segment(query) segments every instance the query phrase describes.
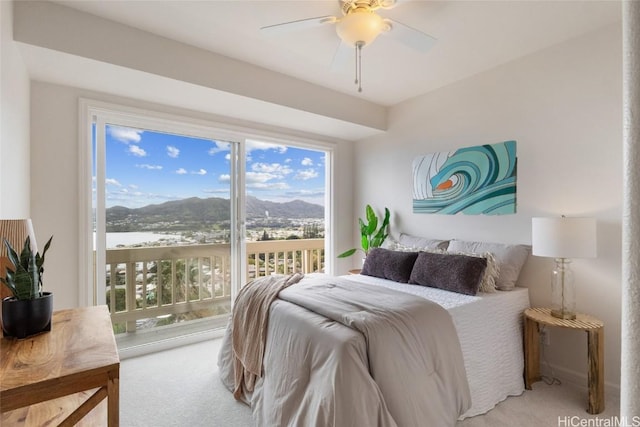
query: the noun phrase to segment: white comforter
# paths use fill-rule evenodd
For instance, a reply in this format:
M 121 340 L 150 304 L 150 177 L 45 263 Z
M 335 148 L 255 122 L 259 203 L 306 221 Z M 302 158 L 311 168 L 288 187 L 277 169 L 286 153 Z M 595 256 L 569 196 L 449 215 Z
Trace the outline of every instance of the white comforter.
M 257 382 L 253 393 L 244 396 L 252 407 L 254 418 L 259 426 L 401 426 L 453 426 L 459 416 L 470 407 L 471 401 L 459 342 L 450 316 L 446 310 L 432 302 L 390 289 L 376 288 L 325 275 L 308 275 L 301 282 L 283 290 L 271 306 L 262 377 Z M 223 382 L 233 390 L 233 367 L 230 340 L 231 332 L 228 328 L 218 362 Z

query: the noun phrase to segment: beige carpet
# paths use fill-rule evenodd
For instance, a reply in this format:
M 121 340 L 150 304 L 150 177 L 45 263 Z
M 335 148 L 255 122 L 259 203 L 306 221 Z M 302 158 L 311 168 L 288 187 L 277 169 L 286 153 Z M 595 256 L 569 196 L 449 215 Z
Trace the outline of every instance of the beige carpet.
M 216 363 L 220 340 L 212 340 L 158 353 L 125 360 L 121 364 L 121 388 L 120 393 L 121 411 L 120 424 L 127 427 L 168 426 L 190 426 L 253 427 L 250 408 L 236 401 L 219 380 Z M 587 392 L 571 385 L 550 386 L 541 382 L 534 384 L 534 389 L 516 397 L 511 397 L 499 404 L 487 414 L 470 418 L 458 423 L 457 427 L 541 427 L 546 426 L 553 427 L 579 425 L 616 425 L 612 423 L 590 424 L 583 420 L 595 417 L 585 413 Z M 619 398 L 606 395 L 606 411 L 597 417 L 610 419 L 619 414 Z

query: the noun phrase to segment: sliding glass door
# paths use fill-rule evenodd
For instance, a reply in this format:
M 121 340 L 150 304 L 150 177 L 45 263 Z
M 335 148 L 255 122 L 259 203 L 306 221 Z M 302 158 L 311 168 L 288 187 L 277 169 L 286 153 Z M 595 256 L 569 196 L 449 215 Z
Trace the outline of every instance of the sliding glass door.
M 87 137 L 91 140 L 89 153 L 80 154 L 86 160 L 87 191 L 86 228 L 93 237 L 84 244 L 91 255 L 87 275 L 90 283 L 80 294 L 90 304 L 106 304 L 109 308 L 116 333 L 122 334 L 182 326 L 194 329 L 201 325 L 208 329 L 225 325 L 238 289 L 250 280 L 266 275 L 331 271 L 325 253 L 329 246 L 331 145 L 285 140 L 222 130 L 202 123 L 97 107 L 87 106 Z
M 108 304 L 116 333 L 140 331 L 186 322 L 197 323 L 199 319 L 226 318 L 230 312 L 234 281 L 238 282 L 231 255 L 237 241 L 237 182 L 229 177 L 237 176 L 238 142 L 214 139 L 202 129 L 165 122 L 160 129 L 156 123 L 104 114 L 97 114 L 93 123 L 92 201 L 95 265 L 93 291 L 97 304 Z M 227 156 L 216 156 L 216 148 L 224 146 Z

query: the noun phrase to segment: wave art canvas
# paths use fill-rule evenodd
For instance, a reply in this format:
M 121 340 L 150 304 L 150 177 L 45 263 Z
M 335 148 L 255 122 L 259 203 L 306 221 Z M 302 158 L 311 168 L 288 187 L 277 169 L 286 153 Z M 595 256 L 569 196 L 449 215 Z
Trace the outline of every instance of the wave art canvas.
M 413 213 L 492 215 L 511 214 L 516 213 L 516 184 L 517 170 L 516 141 L 508 141 L 500 143 L 462 148 L 454 151 L 434 153 L 416 158 L 413 163 Z

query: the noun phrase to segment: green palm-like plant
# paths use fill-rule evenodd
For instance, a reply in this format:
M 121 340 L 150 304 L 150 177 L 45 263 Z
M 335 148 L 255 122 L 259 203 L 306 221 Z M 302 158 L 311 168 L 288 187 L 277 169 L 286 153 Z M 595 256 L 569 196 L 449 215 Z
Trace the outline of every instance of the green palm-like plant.
M 42 297 L 42 277 L 44 270 L 45 255 L 50 246 L 53 235 L 47 242 L 41 255 L 32 251 L 30 243 L 30 237 L 26 238 L 24 246 L 19 256 L 7 239 L 3 239 L 8 252 L 8 257 L 14 268 L 6 267 L 6 278 L 0 277 L 0 281 L 8 288 L 16 299 L 21 300 L 28 300 Z
M 366 222 L 361 218 L 359 218 L 359 223 L 361 235 L 361 249 L 357 248 L 353 248 L 338 255 L 338 258 L 344 258 L 352 255 L 358 250 L 362 250 L 367 255 L 370 249 L 380 247 L 387 237 L 389 232 L 390 213 L 389 209 L 385 207 L 385 215 L 379 227 L 380 220 L 370 205 L 366 205 L 365 214 L 366 212 Z

